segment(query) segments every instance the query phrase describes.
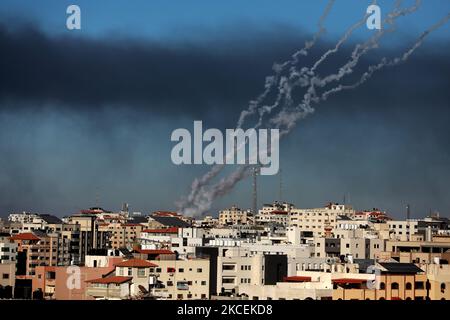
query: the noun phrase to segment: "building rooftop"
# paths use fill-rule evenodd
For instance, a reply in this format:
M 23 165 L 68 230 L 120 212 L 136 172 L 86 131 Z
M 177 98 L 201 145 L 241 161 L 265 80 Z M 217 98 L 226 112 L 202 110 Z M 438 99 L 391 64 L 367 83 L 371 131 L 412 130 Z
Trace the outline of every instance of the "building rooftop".
M 121 262 L 115 264 L 116 267 L 132 267 L 130 268 L 137 267 L 157 267 L 157 265 L 146 260 L 133 258 L 134 259 L 125 260 Z
M 21 234 L 17 234 L 11 237 L 11 240 L 39 240 L 41 239 L 32 233 L 19 233 Z
M 190 225 L 186 222 L 176 217 L 170 216 L 158 216 L 155 215 L 151 216 L 152 219 L 164 225 L 164 226 L 175 227 L 190 227 Z
M 99 278 L 86 281 L 86 282 L 90 283 L 107 284 L 113 283 L 116 284 L 121 284 L 132 280 L 132 277 L 118 276 L 110 276 L 112 277 Z
M 178 227 L 168 227 L 170 228 L 154 229 L 146 229 L 141 232 L 150 233 L 170 233 L 177 234 L 178 232 Z
M 43 219 L 46 223 L 51 224 L 63 224 L 63 221 L 59 218 L 55 216 L 48 214 L 39 214 L 39 217 Z
M 379 265 L 383 268 L 382 272 L 388 273 L 409 274 L 414 274 L 424 272 L 424 271 L 412 263 L 379 263 Z

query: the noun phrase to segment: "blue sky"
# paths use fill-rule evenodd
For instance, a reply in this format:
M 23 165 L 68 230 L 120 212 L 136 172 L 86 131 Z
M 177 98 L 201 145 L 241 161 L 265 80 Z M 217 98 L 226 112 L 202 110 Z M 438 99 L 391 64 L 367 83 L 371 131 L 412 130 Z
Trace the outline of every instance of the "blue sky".
M 148 37 L 154 39 L 176 40 L 180 37 L 188 37 L 201 38 L 237 26 L 241 28 L 247 25 L 269 30 L 274 24 L 286 25 L 308 31 L 315 31 L 318 20 L 328 0 L 284 0 L 280 1 L 266 0 L 229 0 L 225 1 L 217 0 L 140 0 L 130 1 L 98 0 L 94 1 L 88 0 L 69 1 L 65 0 L 3 0 L 0 6 L 0 14 L 9 19 L 25 18 L 36 23 L 49 33 L 68 32 L 65 28 L 65 10 L 69 4 L 78 4 L 82 10 L 82 35 L 97 36 L 126 35 L 136 37 Z M 371 1 L 351 0 L 337 0 L 326 23 L 330 37 L 341 34 L 350 24 L 360 18 Z M 407 17 L 398 25 L 410 31 L 418 32 L 428 26 L 450 10 L 450 2 L 446 0 L 428 0 L 423 2 L 420 12 L 412 17 Z M 384 15 L 392 8 L 393 0 L 378 1 Z M 445 37 L 446 29 L 436 32 L 435 37 Z M 414 0 L 405 0 L 404 4 L 412 4 Z

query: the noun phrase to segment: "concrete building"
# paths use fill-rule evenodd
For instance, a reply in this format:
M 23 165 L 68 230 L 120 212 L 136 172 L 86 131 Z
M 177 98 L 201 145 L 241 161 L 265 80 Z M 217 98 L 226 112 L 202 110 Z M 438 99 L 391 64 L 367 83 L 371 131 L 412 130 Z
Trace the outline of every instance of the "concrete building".
M 141 233 L 144 228 L 144 225 L 137 223 L 100 223 L 99 226 L 99 231 L 109 232 L 109 242 L 108 247 L 113 249 L 126 248 L 131 248 L 135 245 L 139 243 L 139 238 L 141 237 Z
M 101 223 L 97 220 L 97 216 L 94 214 L 84 213 L 73 215 L 66 219 L 67 223 L 78 225 L 79 234 L 78 249 L 77 254 L 79 258 L 79 264 L 82 265 L 84 264 L 84 257 L 90 254 L 92 250 L 97 249 L 108 249 L 110 241 L 110 232 L 100 227 Z M 92 210 L 88 211 L 91 212 Z
M 332 289 L 331 285 L 323 281 L 311 281 L 311 277 L 291 276 L 293 277 L 285 277 L 282 282 L 278 282 L 274 285 L 239 285 L 238 292 L 239 296 L 246 297 L 250 300 L 330 300 L 332 296 Z
M 411 236 L 417 234 L 418 232 L 418 221 L 410 220 L 393 220 L 387 222 L 391 235 L 392 240 L 407 241 L 411 240 Z
M 210 295 L 209 285 L 210 277 L 210 267 L 209 260 L 195 258 L 197 259 L 179 260 L 156 260 L 151 262 L 158 265 L 154 271 L 156 275 L 156 282 L 152 284 L 151 295 L 165 299 L 169 299 L 173 300 L 177 299 L 188 300 L 209 299 Z
M 318 237 L 325 236 L 327 227 L 332 233 L 332 230 L 336 228 L 336 225 L 341 217 L 353 218 L 355 211 L 350 205 L 340 205 L 331 203 L 322 208 L 304 209 L 293 208 L 290 210 L 289 221 L 289 226 L 298 228 L 302 231 L 308 231 L 313 233 L 313 236 Z
M 427 277 L 423 270 L 413 264 L 393 263 L 379 263 L 377 267 L 381 274 L 375 276 L 376 281 L 373 283 L 363 279 L 346 278 L 338 279 L 333 279 L 333 300 L 424 300 L 429 299 L 429 291 L 427 288 Z
M 15 262 L 4 262 L 0 263 L 0 286 L 4 288 L 5 287 L 11 287 L 11 292 L 15 291 L 14 290 L 15 280 L 16 267 Z
M 236 206 L 232 206 L 231 208 L 219 211 L 219 225 L 223 226 L 236 225 L 250 224 L 253 223 L 253 218 L 251 212 L 248 210 L 242 210 Z
M 294 205 L 287 203 L 283 203 L 275 202 L 272 204 L 266 204 L 259 210 L 257 216 L 256 214 L 255 220 L 256 224 L 265 225 L 277 225 L 287 227 L 289 224 L 289 214 Z
M 11 239 L 10 234 L 6 233 L 0 233 L 0 264 L 6 263 L 10 263 L 10 262 L 15 264 L 17 260 L 17 244 Z
M 57 234 L 47 234 L 36 231 L 33 233 L 23 233 L 12 236 L 11 238 L 17 245 L 17 275 L 32 276 L 35 274 L 35 268 L 38 266 L 64 266 L 70 264 L 69 243 L 62 241 L 62 238 Z

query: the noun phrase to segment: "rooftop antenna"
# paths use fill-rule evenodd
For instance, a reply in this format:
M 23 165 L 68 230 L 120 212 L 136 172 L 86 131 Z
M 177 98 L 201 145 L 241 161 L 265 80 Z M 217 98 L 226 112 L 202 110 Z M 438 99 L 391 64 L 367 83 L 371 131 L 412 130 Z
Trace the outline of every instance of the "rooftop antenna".
M 410 218 L 410 206 L 408 203 L 406 207 L 407 220 L 411 219 Z

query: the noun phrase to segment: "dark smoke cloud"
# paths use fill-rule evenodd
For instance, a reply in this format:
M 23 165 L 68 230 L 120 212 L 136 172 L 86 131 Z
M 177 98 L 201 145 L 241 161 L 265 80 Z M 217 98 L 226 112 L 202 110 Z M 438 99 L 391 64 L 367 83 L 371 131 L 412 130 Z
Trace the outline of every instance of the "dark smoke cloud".
M 170 162 L 170 133 L 174 128 L 192 125 L 192 119 L 202 119 L 207 126 L 228 127 L 234 125 L 242 108 L 262 90 L 265 75 L 270 75 L 273 61 L 283 61 L 302 44 L 306 36 L 286 26 L 277 26 L 270 32 L 253 30 L 223 32 L 214 39 L 171 44 L 141 39 L 101 39 L 66 36 L 49 36 L 31 24 L 12 28 L 0 25 L 0 166 L 0 214 L 4 215 L 13 210 L 41 210 L 62 215 L 93 204 L 97 186 L 101 187 L 102 204 L 108 208 L 118 208 L 121 201 L 129 201 L 138 210 L 173 209 L 172 204 L 201 170 L 196 167 L 174 167 Z M 285 157 L 281 159 L 283 170 L 293 169 L 285 182 L 289 200 L 301 206 L 316 206 L 343 194 L 341 182 L 349 180 L 346 186 L 362 208 L 372 205 L 373 198 L 378 201 L 378 205 L 399 212 L 399 203 L 408 196 L 417 199 L 416 207 L 422 211 L 430 207 L 438 208 L 446 213 L 450 204 L 441 184 L 445 176 L 450 178 L 450 168 L 442 164 L 449 160 L 450 128 L 446 122 L 450 115 L 450 62 L 448 58 L 449 44 L 427 42 L 407 64 L 379 73 L 369 82 L 355 91 L 346 92 L 327 101 L 284 142 Z M 217 204 L 215 209 L 235 203 L 249 204 L 247 196 L 238 191 Z M 346 59 L 352 47 L 347 45 L 321 72 L 327 72 Z M 364 66 L 385 55 L 393 55 L 402 48 L 381 49 L 364 62 Z M 261 202 L 273 201 L 273 180 L 267 179 L 269 187 L 261 193 Z M 321 41 L 306 59 L 306 63 L 332 45 Z M 408 43 L 408 38 L 404 36 L 399 43 Z M 301 171 L 316 172 L 315 176 Z

